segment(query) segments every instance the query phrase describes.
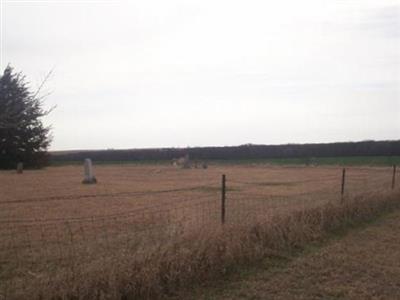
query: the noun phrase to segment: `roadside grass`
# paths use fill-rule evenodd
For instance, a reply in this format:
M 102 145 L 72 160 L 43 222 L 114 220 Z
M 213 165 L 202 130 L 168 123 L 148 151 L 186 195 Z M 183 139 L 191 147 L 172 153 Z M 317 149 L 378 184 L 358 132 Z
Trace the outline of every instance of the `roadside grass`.
M 243 282 L 252 278 L 258 278 L 261 274 L 263 278 L 273 277 L 277 273 L 284 273 L 289 264 L 301 257 L 309 257 L 319 252 L 324 248 L 350 235 L 358 234 L 370 226 L 377 225 L 385 221 L 387 217 L 400 212 L 397 208 L 396 210 L 384 210 L 369 219 L 357 220 L 347 220 L 340 226 L 329 231 L 319 239 L 311 241 L 298 248 L 285 249 L 278 253 L 250 262 L 245 265 L 238 265 L 228 268 L 223 276 L 212 281 L 207 281 L 197 286 L 185 288 L 176 295 L 165 298 L 169 300 L 188 299 L 215 300 L 224 298 L 233 299 L 239 298 L 244 300 L 247 299 L 264 299 L 262 298 L 255 298 L 240 292 L 240 286 Z M 326 297 L 322 299 L 336 299 L 336 297 L 332 298 Z M 343 299 L 340 294 L 337 299 Z M 235 296 L 230 298 L 231 294 Z
M 224 299 L 260 300 L 267 299 L 398 299 L 399 295 L 398 288 L 399 284 L 400 267 L 397 263 L 400 257 L 398 232 L 400 228 L 400 210 L 386 211 L 369 220 L 354 222 L 328 233 L 321 241 L 314 242 L 307 244 L 301 249 L 282 256 L 268 257 L 250 265 L 239 268 L 218 281 L 207 283 L 200 287 L 189 288 L 178 295 L 169 299 L 219 300 Z

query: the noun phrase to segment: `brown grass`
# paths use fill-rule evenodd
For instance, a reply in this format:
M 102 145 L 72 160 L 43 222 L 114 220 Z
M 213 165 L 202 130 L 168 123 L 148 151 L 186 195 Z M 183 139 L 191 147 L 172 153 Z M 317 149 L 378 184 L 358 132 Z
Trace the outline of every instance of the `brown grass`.
M 270 255 L 278 255 L 282 250 L 300 247 L 309 241 L 320 238 L 325 232 L 349 222 L 367 219 L 383 210 L 397 206 L 398 195 L 387 191 L 390 181 L 390 170 L 373 168 L 348 170 L 348 194 L 343 205 L 339 202 L 340 170 L 336 168 L 283 168 L 264 166 L 215 166 L 207 170 L 179 170 L 167 167 L 104 166 L 95 170 L 100 183 L 95 186 L 80 185 L 80 169 L 74 167 L 52 168 L 45 171 L 27 172 L 21 176 L 8 172 L 0 173 L 0 181 L 8 183 L 2 191 L 0 221 L 3 225 L 1 232 L 3 239 L 1 256 L 2 262 L 0 276 L 3 295 L 12 298 L 25 298 L 30 294 L 32 298 L 51 299 L 57 298 L 78 299 L 154 299 L 172 294 L 183 286 L 220 276 L 236 265 Z M 221 173 L 227 173 L 228 187 L 227 225 L 221 226 L 219 222 L 219 196 L 218 189 Z

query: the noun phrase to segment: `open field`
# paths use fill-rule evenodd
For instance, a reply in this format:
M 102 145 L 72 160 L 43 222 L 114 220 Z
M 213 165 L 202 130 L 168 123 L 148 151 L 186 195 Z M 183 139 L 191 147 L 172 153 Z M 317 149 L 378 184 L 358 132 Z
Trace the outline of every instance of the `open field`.
M 76 266 L 87 266 L 85 273 L 96 264 L 102 264 L 110 257 L 123 257 L 127 255 L 145 259 L 147 253 L 170 242 L 204 231 L 218 231 L 221 227 L 221 174 L 227 174 L 226 226 L 245 226 L 268 220 L 276 216 L 288 215 L 292 212 L 317 208 L 329 202 L 336 203 L 341 202 L 341 167 L 288 167 L 265 165 L 227 165 L 215 164 L 206 169 L 179 169 L 165 165 L 104 165 L 95 167 L 95 174 L 99 182 L 95 185 L 82 185 L 82 166 L 51 167 L 40 171 L 26 171 L 21 176 L 12 171 L 0 171 L 0 234 L 1 238 L 0 253 L 0 287 L 5 295 L 21 289 L 27 282 L 67 272 L 74 274 Z M 391 190 L 392 169 L 387 167 L 352 167 L 347 170 L 344 202 L 349 197 L 362 197 L 366 195 L 381 195 Z
M 345 166 L 385 166 L 400 165 L 400 156 L 338 156 L 334 157 L 319 157 L 283 158 L 257 159 L 233 160 L 210 160 L 217 164 L 227 164 L 234 165 L 243 164 L 245 165 L 254 163 L 255 164 L 287 165 L 305 165 L 328 166 L 342 165 Z M 105 161 L 97 161 L 96 164 L 107 165 L 127 164 L 140 165 L 152 165 L 156 164 L 161 165 L 169 165 L 171 160 L 161 160 L 157 161 L 147 160 L 139 160 L 109 161 L 103 160 Z M 81 165 L 83 161 L 69 160 L 54 160 L 50 163 L 54 166 Z

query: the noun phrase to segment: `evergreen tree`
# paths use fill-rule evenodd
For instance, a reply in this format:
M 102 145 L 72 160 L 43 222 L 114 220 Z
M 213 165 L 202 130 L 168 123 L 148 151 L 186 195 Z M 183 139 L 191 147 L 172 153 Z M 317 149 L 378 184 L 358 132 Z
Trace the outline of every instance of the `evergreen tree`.
M 0 168 L 15 168 L 18 162 L 23 162 L 26 167 L 42 167 L 47 164 L 48 158 L 47 149 L 51 141 L 50 128 L 43 125 L 41 118 L 50 112 L 43 109 L 43 97 L 39 97 L 40 87 L 37 92 L 32 92 L 22 73 L 15 73 L 11 67 L 7 66 L 0 78 Z

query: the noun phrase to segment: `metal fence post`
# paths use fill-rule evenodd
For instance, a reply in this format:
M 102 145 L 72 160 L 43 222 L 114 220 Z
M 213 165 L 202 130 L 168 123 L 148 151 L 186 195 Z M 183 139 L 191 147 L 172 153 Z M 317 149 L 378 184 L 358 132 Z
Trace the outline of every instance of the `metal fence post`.
M 345 188 L 345 180 L 346 170 L 347 169 L 343 168 L 342 173 L 342 177 L 341 190 L 341 194 L 342 200 L 343 200 Z
M 396 165 L 393 165 L 393 169 L 392 182 L 392 189 L 396 188 L 395 187 L 396 170 Z
M 226 177 L 224 173 L 222 176 L 221 199 L 221 223 L 224 224 L 225 222 L 225 209 L 226 191 Z

